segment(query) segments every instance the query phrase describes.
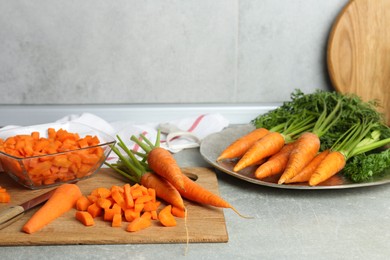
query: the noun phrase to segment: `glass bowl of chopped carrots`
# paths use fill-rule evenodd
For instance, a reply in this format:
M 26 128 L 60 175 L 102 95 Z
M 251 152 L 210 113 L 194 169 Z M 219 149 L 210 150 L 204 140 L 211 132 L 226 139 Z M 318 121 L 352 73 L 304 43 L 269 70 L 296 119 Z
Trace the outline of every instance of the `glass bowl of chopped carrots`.
M 116 142 L 114 138 L 103 132 L 83 124 L 72 122 L 64 123 L 44 124 L 32 126 L 12 128 L 0 131 L 0 165 L 3 171 L 20 184 L 31 189 L 37 189 L 46 188 L 59 185 L 65 183 L 76 182 L 84 179 L 90 177 L 99 170 L 107 158 Z

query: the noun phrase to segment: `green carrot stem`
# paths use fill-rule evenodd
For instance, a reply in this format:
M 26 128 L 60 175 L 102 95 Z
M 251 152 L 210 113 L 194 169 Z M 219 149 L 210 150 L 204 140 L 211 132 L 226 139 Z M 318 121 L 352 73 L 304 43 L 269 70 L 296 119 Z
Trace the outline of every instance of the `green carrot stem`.
M 138 169 L 142 169 L 143 167 L 140 163 L 135 157 L 133 153 L 128 148 L 119 136 L 117 136 L 117 137 L 119 141 L 118 145 L 122 148 L 132 161 L 136 168 Z
M 390 138 L 386 138 L 388 139 L 385 139 L 371 143 L 370 144 L 357 147 L 351 151 L 350 156 L 350 157 L 363 153 L 379 148 L 386 145 L 390 143 Z
M 137 137 L 133 135 L 132 137 L 131 135 L 131 140 L 137 144 L 144 150 L 146 154 L 150 152 L 152 149 L 151 147 L 140 141 Z
M 151 149 L 153 149 L 155 147 L 153 143 L 152 144 L 148 138 L 145 138 L 147 137 L 143 134 L 140 134 L 140 137 L 148 144 Z
M 137 178 L 140 178 L 142 174 L 139 169 L 138 169 L 133 165 L 130 162 L 127 158 L 123 156 L 119 150 L 115 147 L 112 147 L 112 149 L 118 156 L 126 167 L 127 168 L 133 173 L 137 175 Z
M 122 175 L 124 177 L 128 179 L 133 182 L 138 183 L 139 183 L 140 180 L 136 179 L 135 177 L 130 175 L 116 167 L 115 166 L 105 162 L 104 164 L 106 165 L 117 172 L 118 173 Z

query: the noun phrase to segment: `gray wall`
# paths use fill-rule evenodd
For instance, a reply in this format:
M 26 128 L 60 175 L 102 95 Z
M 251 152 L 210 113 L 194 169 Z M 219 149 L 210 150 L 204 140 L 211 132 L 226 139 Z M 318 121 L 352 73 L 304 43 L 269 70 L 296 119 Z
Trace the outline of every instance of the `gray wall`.
M 344 0 L 148 0 L 122 0 L 110 1 L 96 0 L 72 1 L 37 0 L 33 1 L 21 0 L 0 0 L 0 104 L 99 104 L 196 103 L 244 103 L 279 102 L 287 99 L 296 87 L 308 92 L 318 89 L 332 90 L 328 77 L 326 63 L 326 49 L 328 36 L 335 18 L 348 1 Z

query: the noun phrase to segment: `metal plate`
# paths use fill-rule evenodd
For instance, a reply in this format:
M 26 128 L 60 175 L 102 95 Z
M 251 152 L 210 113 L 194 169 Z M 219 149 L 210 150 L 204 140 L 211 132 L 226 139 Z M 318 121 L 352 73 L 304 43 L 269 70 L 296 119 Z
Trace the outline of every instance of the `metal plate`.
M 354 183 L 344 177 L 340 174 L 337 174 L 326 181 L 314 187 L 310 186 L 305 183 L 293 184 L 277 184 L 279 175 L 259 180 L 254 177 L 255 166 L 244 169 L 238 172 L 232 170 L 236 162 L 233 160 L 229 161 L 215 162 L 220 153 L 230 144 L 239 137 L 244 135 L 254 129 L 254 126 L 250 125 L 241 125 L 234 127 L 230 127 L 218 133 L 212 134 L 203 139 L 200 146 L 200 152 L 203 158 L 210 164 L 217 169 L 232 176 L 255 184 L 277 188 L 286 189 L 305 189 L 309 190 L 330 189 L 341 189 L 363 187 L 385 184 L 390 182 L 390 174 L 378 177 L 366 182 Z

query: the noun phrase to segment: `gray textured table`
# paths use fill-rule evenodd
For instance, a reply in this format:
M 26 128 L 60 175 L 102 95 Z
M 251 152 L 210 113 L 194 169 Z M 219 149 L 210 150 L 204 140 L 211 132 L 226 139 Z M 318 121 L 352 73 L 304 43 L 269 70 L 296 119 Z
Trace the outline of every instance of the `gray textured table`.
M 340 190 L 285 190 L 260 186 L 246 182 L 217 171 L 219 182 L 220 193 L 241 211 L 247 215 L 253 216 L 253 219 L 242 219 L 230 210 L 224 210 L 225 214 L 229 238 L 227 243 L 190 244 L 185 255 L 186 245 L 182 244 L 113 245 L 28 246 L 24 247 L 0 247 L 1 259 L 106 259 L 266 259 L 388 259 L 390 255 L 390 185 Z M 182 167 L 190 166 L 209 167 L 199 154 L 198 148 L 183 151 L 175 155 Z

